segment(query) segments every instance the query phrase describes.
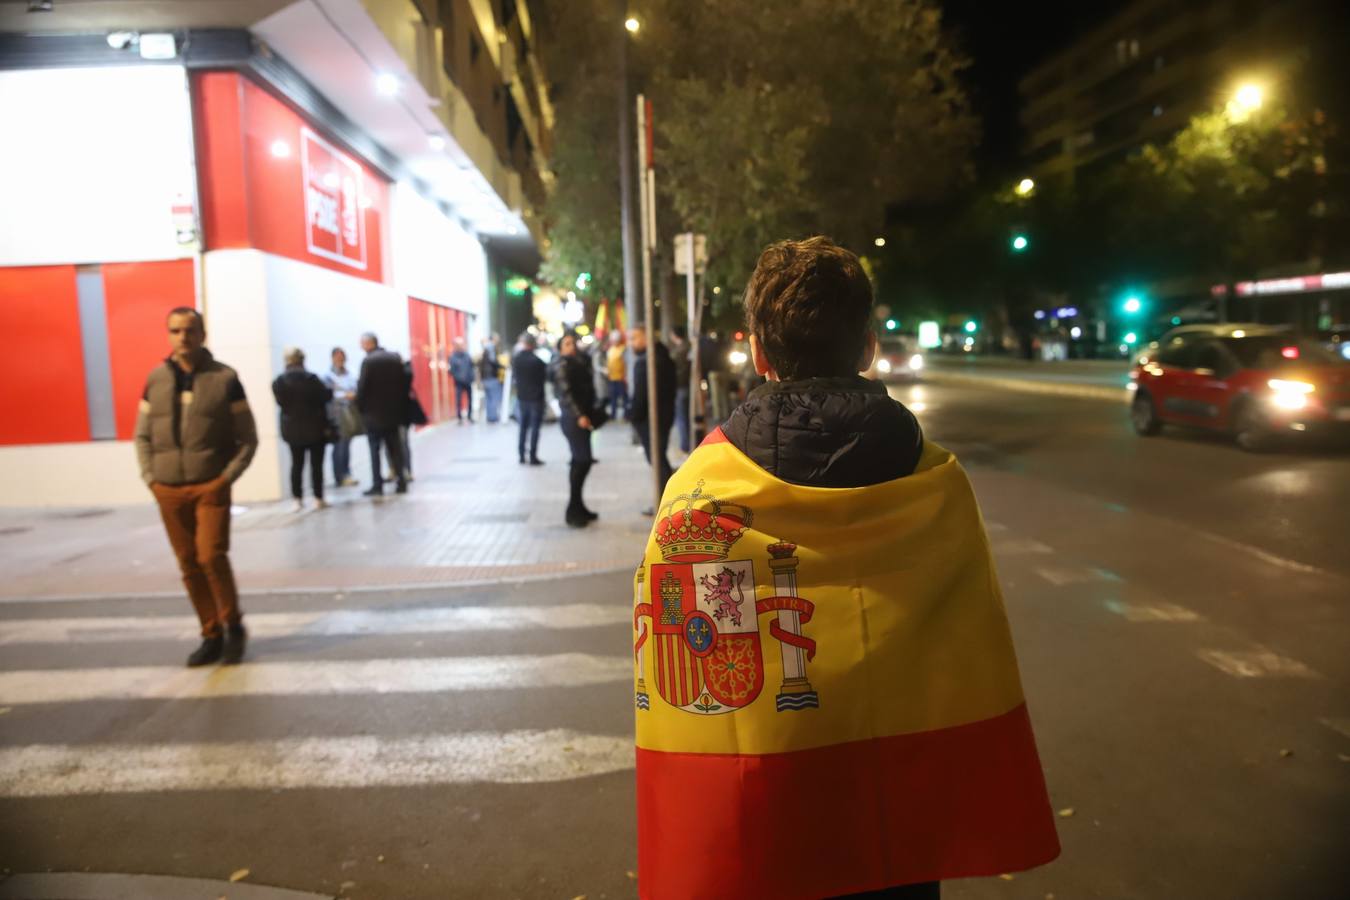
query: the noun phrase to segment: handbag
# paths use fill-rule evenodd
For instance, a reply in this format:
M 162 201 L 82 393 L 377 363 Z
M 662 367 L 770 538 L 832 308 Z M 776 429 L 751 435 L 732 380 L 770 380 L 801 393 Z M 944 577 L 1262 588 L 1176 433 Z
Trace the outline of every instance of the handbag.
M 609 421 L 610 416 L 606 407 L 602 404 L 597 404 L 592 410 L 588 417 L 591 422 L 593 430 L 597 430 Z
M 338 432 L 342 438 L 349 439 L 365 433 L 364 421 L 355 406 L 349 403 L 339 405 L 337 419 Z
M 428 418 L 415 393 L 410 393 L 408 404 L 408 421 L 410 426 L 424 426 L 428 424 Z

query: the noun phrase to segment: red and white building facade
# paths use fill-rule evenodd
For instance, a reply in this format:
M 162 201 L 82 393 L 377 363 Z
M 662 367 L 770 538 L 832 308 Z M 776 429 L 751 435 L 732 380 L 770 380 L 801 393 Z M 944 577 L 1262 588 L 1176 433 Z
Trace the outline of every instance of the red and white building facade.
M 456 336 L 475 341 L 489 330 L 487 237 L 475 221 L 524 233 L 524 222 L 479 183 L 465 185 L 479 196 L 498 201 L 487 218 L 467 214 L 428 178 L 444 169 L 471 180 L 479 172 L 454 160 L 399 157 L 380 135 L 340 110 L 342 98 L 325 96 L 296 68 L 279 69 L 274 47 L 266 47 L 260 65 L 194 58 L 101 64 L 101 53 L 77 65 L 59 65 L 71 42 L 38 65 L 0 70 L 0 331 L 8 349 L 0 354 L 0 506 L 93 506 L 147 501 L 131 445 L 138 401 L 146 374 L 166 356 L 165 313 L 176 306 L 197 307 L 206 318 L 209 346 L 219 360 L 237 368 L 258 422 L 260 452 L 236 488 L 236 499 L 246 501 L 279 498 L 288 457 L 280 438 L 270 383 L 282 369 L 282 347 L 304 349 L 308 368 L 327 371 L 332 348 L 347 349 L 350 368 L 360 367 L 359 335 L 374 331 L 384 346 L 412 360 L 416 391 L 433 422 L 454 414 L 445 361 Z M 345 36 L 347 48 L 368 61 L 383 49 L 397 73 L 398 58 L 388 47 L 361 47 Z M 216 44 L 251 47 L 258 62 L 254 33 L 236 32 Z M 449 134 L 431 138 L 434 151 L 457 150 Z M 376 107 L 376 98 L 347 105 L 358 114 Z M 299 32 L 272 24 L 282 44 Z M 302 25 L 311 9 L 283 10 Z M 413 123 L 423 147 L 429 128 Z

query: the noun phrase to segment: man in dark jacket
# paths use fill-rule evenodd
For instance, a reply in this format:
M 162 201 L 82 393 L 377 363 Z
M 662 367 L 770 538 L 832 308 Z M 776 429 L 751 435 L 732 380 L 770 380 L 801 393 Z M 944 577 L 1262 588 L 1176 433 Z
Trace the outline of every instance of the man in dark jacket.
M 296 347 L 287 347 L 282 355 L 287 369 L 273 381 L 272 390 L 280 411 L 280 432 L 292 452 L 291 486 L 296 512 L 303 510 L 303 472 L 306 456 L 310 459 L 312 489 L 317 510 L 327 507 L 323 494 L 323 462 L 330 429 L 328 405 L 333 393 L 315 374 L 304 369 L 304 352 Z
M 204 346 L 206 331 L 199 311 L 185 307 L 172 310 L 166 320 L 172 354 L 147 377 L 135 428 L 135 443 L 141 476 L 154 495 L 188 593 L 200 621 L 203 644 L 187 658 L 188 666 L 201 666 L 220 660 L 235 664 L 242 659 L 246 639 L 235 580 L 229 558 L 231 487 L 249 465 L 258 445 L 255 424 L 236 371 L 216 361 Z
M 649 463 L 658 466 L 662 491 L 672 472 L 667 454 L 669 438 L 675 415 L 676 374 L 674 363 L 665 345 L 659 341 L 654 342 L 656 367 L 656 398 L 657 444 L 655 448 L 650 446 L 648 391 L 647 337 L 645 328 L 637 327 L 629 330 L 629 346 L 634 355 L 633 395 L 630 400 L 629 416 Z
M 407 423 L 410 385 L 400 354 L 382 349 L 374 333 L 365 333 L 361 339 L 361 346 L 367 354 L 362 364 L 357 389 L 357 405 L 364 418 L 371 455 L 373 487 L 365 492 L 365 496 L 382 496 L 384 483 L 380 462 L 380 445 L 385 446 L 391 469 L 396 474 L 397 494 L 407 493 L 406 471 L 399 429 Z
M 518 450 L 520 464 L 527 464 L 526 448 L 528 443 L 528 464 L 533 465 L 543 465 L 537 454 L 541 424 L 543 419 L 545 396 L 545 383 L 548 377 L 547 366 L 536 354 L 537 344 L 535 337 L 527 332 L 521 336 L 519 348 L 511 359 L 512 373 L 519 409 L 519 433 Z
M 454 349 L 448 360 L 449 373 L 454 383 L 457 422 L 462 425 L 466 421 L 473 423 L 472 390 L 475 377 L 475 364 L 467 351 L 465 339 L 457 336 L 453 341 Z

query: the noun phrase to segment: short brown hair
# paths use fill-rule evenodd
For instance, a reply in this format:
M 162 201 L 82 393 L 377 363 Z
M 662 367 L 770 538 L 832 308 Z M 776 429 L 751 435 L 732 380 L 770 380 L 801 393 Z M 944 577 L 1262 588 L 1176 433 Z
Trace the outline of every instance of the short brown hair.
M 871 284 L 857 256 L 822 235 L 798 241 L 786 240 L 772 244 L 762 252 L 745 291 L 746 327 L 756 336 L 770 365 L 781 380 L 856 375 L 871 326 L 873 299 Z

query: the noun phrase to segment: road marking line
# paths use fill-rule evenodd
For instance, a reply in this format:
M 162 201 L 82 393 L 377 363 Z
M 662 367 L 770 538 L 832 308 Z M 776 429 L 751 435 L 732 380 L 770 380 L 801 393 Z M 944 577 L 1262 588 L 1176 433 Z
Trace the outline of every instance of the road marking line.
M 256 638 L 318 636 L 387 635 L 530 629 L 585 628 L 630 623 L 631 607 L 582 603 L 548 606 L 443 607 L 414 609 L 360 609 L 299 613 L 254 613 L 246 617 L 250 635 Z M 85 642 L 94 643 L 157 640 L 190 640 L 198 635 L 198 625 L 191 615 L 36 619 L 0 621 L 0 644 Z
M 1323 718 L 1318 721 L 1327 727 L 1337 732 L 1346 738 L 1350 738 L 1350 718 Z
M 1299 661 L 1284 657 L 1265 649 L 1245 651 L 1228 651 L 1213 649 L 1197 650 L 1197 656 L 1203 661 L 1231 676 L 1240 678 L 1279 677 L 1320 678 L 1318 674 Z
M 1120 581 L 1119 577 L 1108 571 L 1096 568 L 1076 567 L 1039 567 L 1034 570 L 1036 574 L 1058 588 L 1066 585 L 1108 581 Z
M 1012 555 L 1049 554 L 1053 552 L 1052 547 L 1033 539 L 1017 539 L 1008 541 L 995 541 L 992 546 L 996 555 Z
M 30 797 L 165 791 L 349 788 L 475 783 L 523 784 L 562 781 L 633 769 L 636 757 L 632 738 L 586 734 L 566 729 L 428 735 L 390 739 L 375 736 L 298 738 L 248 742 L 78 746 L 58 744 L 25 746 L 0 750 L 0 797 Z
M 382 595 L 431 590 L 444 591 L 478 587 L 508 587 L 543 581 L 554 581 L 560 578 L 581 578 L 599 575 L 634 572 L 633 562 L 624 563 L 599 561 L 586 563 L 587 569 L 579 572 L 557 572 L 510 574 L 474 579 L 398 583 L 392 584 L 307 585 L 251 589 L 241 595 L 245 603 L 251 598 L 377 593 Z M 152 590 L 142 592 L 8 595 L 0 597 L 0 604 L 45 603 L 67 603 L 132 600 L 183 599 L 183 590 Z M 517 564 L 499 565 L 494 564 L 476 568 L 517 568 Z
M 1104 604 L 1107 610 L 1121 616 L 1131 623 L 1154 622 L 1194 622 L 1203 621 L 1203 617 L 1194 611 L 1178 605 L 1169 603 L 1139 604 L 1115 600 L 1107 600 Z
M 1238 551 L 1244 554 L 1257 557 L 1263 561 L 1275 566 L 1299 573 L 1324 575 L 1329 574 L 1326 570 L 1315 566 L 1299 562 L 1271 553 L 1249 544 L 1205 531 L 1200 530 L 1193 532 L 1207 540 Z
M 101 700 L 153 699 L 197 699 L 237 696 L 344 695 L 396 693 L 426 693 L 523 688 L 570 687 L 620 681 L 632 678 L 632 660 L 628 657 L 569 653 L 544 656 L 502 656 L 246 663 L 242 665 L 193 670 L 172 666 L 42 670 L 0 671 L 0 704 L 13 705 Z

